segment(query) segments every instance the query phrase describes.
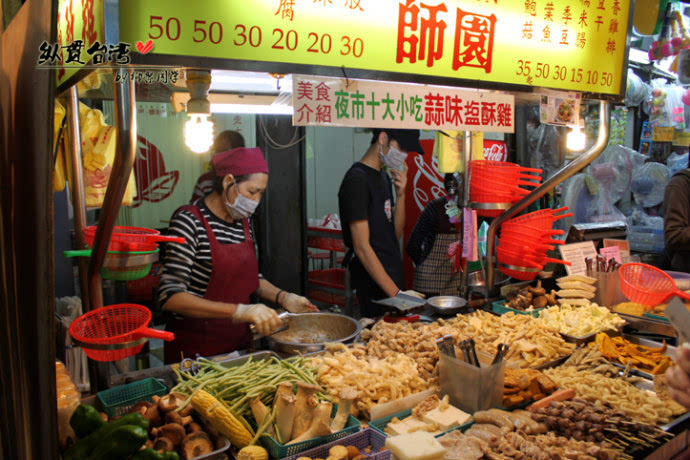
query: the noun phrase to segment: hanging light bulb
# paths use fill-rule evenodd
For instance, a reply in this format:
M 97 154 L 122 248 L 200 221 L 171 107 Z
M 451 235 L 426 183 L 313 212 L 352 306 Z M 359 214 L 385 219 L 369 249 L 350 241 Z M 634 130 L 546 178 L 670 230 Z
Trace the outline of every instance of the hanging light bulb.
M 186 69 L 186 84 L 190 94 L 190 98 L 185 109 L 190 119 L 186 122 L 184 131 L 186 144 L 194 153 L 201 154 L 207 152 L 213 144 L 213 137 L 214 123 L 209 119 L 210 111 L 210 103 L 208 99 L 208 92 L 211 82 L 211 74 L 210 70 Z
M 185 137 L 185 142 L 192 152 L 200 154 L 208 151 L 212 145 L 213 141 L 213 131 L 214 125 L 209 119 L 209 115 L 191 113 L 189 115 L 190 119 L 186 122 L 184 131 Z
M 567 134 L 566 146 L 570 151 L 574 151 L 576 152 L 584 150 L 586 146 L 586 136 L 582 129 L 582 127 L 578 125 L 579 126 L 571 126 L 572 130 Z

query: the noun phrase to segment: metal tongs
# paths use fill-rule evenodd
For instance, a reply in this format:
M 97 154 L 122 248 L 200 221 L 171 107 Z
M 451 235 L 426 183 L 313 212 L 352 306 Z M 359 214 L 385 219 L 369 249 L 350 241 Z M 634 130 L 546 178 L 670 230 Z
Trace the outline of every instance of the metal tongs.
M 439 352 L 456 359 L 455 349 L 452 337 L 451 335 L 447 335 L 443 337 L 436 340 L 436 344 L 439 350 Z
M 476 354 L 475 343 L 473 339 L 469 339 L 467 340 L 463 340 L 459 345 L 460 349 L 462 350 L 465 362 L 476 367 L 481 367 Z
M 196 376 L 199 371 L 201 367 L 198 362 L 202 357 L 197 353 L 195 359 L 187 358 L 182 359 L 179 365 L 180 371 L 188 373 L 189 375 Z
M 497 352 L 491 364 L 492 366 L 499 363 L 503 360 L 509 349 L 508 345 L 502 343 L 498 345 Z

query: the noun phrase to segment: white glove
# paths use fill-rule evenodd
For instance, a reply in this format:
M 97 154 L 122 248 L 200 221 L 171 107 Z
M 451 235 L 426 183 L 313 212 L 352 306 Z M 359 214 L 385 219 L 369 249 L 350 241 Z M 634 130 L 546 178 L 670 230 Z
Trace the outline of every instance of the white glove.
M 426 298 L 425 297 L 424 295 L 420 293 L 413 290 L 408 290 L 404 291 L 399 291 L 398 294 L 404 294 L 409 296 L 416 297 L 422 299 Z
M 318 308 L 312 304 L 307 298 L 297 295 L 293 293 L 287 293 L 283 306 L 286 310 L 292 313 L 317 312 Z
M 253 305 L 238 304 L 235 314 L 233 318 L 236 322 L 253 323 L 258 331 L 261 335 L 268 335 L 282 326 L 282 321 L 274 310 L 262 304 L 251 304 Z

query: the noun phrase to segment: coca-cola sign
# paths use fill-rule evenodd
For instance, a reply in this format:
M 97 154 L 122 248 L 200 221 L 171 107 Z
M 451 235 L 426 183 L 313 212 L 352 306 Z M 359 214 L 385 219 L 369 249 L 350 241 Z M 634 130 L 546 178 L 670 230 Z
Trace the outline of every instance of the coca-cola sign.
M 484 159 L 491 161 L 507 161 L 507 144 L 503 141 L 484 140 Z

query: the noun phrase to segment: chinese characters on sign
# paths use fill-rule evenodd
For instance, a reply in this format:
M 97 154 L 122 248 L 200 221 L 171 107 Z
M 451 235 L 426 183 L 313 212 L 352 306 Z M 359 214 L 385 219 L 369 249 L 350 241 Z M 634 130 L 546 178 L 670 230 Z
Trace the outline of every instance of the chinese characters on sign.
M 82 52 L 85 47 L 83 40 L 76 40 L 60 47 L 59 43 L 50 44 L 44 41 L 39 47 L 38 65 L 55 65 L 59 63 L 66 65 L 86 64 L 82 57 Z M 93 65 L 108 63 L 119 65 L 126 65 L 131 63 L 130 48 L 130 43 L 119 43 L 116 45 L 102 45 L 96 40 L 92 45 L 85 50 L 88 56 L 86 59 L 91 61 Z M 66 50 L 66 55 L 63 60 L 64 53 L 59 50 Z
M 129 78 L 137 83 L 151 83 L 176 84 L 180 76 L 179 70 L 173 70 L 167 69 L 165 70 L 134 70 L 129 76 L 126 70 L 118 71 L 115 75 L 115 83 L 122 84 L 126 82 L 128 77 Z
M 120 16 L 129 18 L 120 25 L 120 39 L 131 44 L 144 39 L 156 40 L 154 53 L 320 66 L 460 79 L 476 82 L 479 86 L 492 84 L 529 85 L 566 91 L 579 91 L 622 96 L 631 0 L 260 0 L 252 1 L 252 8 L 242 8 L 242 3 L 216 0 L 171 6 L 166 0 L 120 0 Z M 394 108 L 385 98 L 373 101 L 371 95 L 363 93 L 347 99 L 348 111 L 372 112 L 389 119 Z M 431 104 L 440 111 L 427 113 L 431 123 L 441 114 L 437 99 L 422 100 L 421 105 Z M 310 116 L 329 117 L 323 111 Z M 443 109 L 454 103 L 443 100 Z M 332 110 L 345 104 L 342 100 Z
M 395 128 L 510 132 L 514 132 L 514 96 L 477 91 L 460 90 L 444 87 L 372 81 L 296 75 L 293 79 L 293 124 L 299 126 L 309 125 Z

